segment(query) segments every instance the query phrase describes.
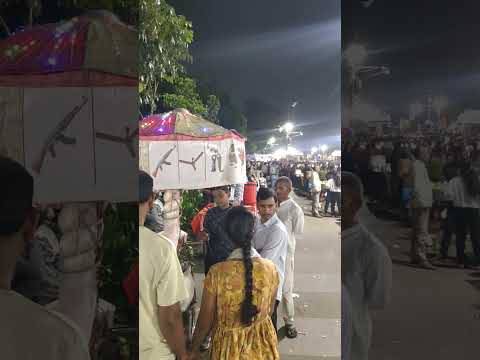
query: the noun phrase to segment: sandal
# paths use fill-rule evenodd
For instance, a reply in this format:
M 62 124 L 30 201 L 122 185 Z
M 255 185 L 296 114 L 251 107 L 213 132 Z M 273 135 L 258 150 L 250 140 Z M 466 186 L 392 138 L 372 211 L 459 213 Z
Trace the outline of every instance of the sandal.
M 293 339 L 297 337 L 298 335 L 298 333 L 296 329 L 293 325 L 287 325 L 285 326 L 286 330 L 286 337 L 290 339 Z

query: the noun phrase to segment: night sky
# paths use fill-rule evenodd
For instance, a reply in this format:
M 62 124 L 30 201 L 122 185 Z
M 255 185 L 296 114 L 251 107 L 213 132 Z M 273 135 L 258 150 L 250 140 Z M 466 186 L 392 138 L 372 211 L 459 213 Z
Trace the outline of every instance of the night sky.
M 186 0 L 169 0 L 170 4 L 174 6 L 179 14 L 185 15 L 193 24 L 196 39 L 190 50 L 195 62 L 190 68 L 191 73 L 206 75 L 215 81 L 233 97 L 241 108 L 246 100 L 253 98 L 269 103 L 281 112 L 287 113 L 289 106 L 295 98 L 299 101 L 294 120 L 305 136 L 295 139 L 294 146 L 304 150 L 323 144 L 336 145 L 340 140 L 340 50 L 341 46 L 340 1 L 334 0 L 251 0 L 241 1 L 207 0 L 198 1 Z
M 355 41 L 366 46 L 370 53 L 366 65 L 386 65 L 391 69 L 392 75 L 385 77 L 378 77 L 365 82 L 362 99 L 380 106 L 386 110 L 408 112 L 408 105 L 428 94 L 447 96 L 451 104 L 457 104 L 477 98 L 480 88 L 480 47 L 478 42 L 480 31 L 480 1 L 465 1 L 431 0 L 419 1 L 413 0 L 391 1 L 377 0 L 369 9 L 355 8 L 352 22 L 342 24 L 342 29 L 352 29 L 355 36 Z

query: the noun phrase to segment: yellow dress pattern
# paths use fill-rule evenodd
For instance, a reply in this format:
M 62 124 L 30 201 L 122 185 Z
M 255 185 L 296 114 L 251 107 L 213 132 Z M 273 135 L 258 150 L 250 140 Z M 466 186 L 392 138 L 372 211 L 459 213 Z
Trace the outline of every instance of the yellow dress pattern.
M 205 281 L 205 289 L 216 297 L 216 310 L 210 355 L 210 360 L 275 360 L 279 359 L 277 336 L 270 317 L 272 308 L 275 301 L 279 282 L 279 276 L 275 266 L 270 260 L 259 258 L 253 258 L 253 302 L 259 311 L 251 326 L 245 327 L 241 321 L 241 307 L 244 299 L 245 271 L 243 260 L 229 260 L 216 264 L 210 269 Z

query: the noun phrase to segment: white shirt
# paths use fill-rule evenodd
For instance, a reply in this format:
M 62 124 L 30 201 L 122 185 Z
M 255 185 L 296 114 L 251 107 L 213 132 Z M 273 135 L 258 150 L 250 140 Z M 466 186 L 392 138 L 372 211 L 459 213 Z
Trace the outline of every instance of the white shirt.
M 428 208 L 432 207 L 433 199 L 433 187 L 429 177 L 428 172 L 425 165 L 422 161 L 415 160 L 412 165 L 412 169 L 410 181 L 413 186 L 413 192 L 412 197 L 411 206 L 415 208 Z
M 346 287 L 342 284 L 341 293 L 341 360 L 350 360 L 351 358 L 350 354 L 352 333 L 352 306 L 349 293 Z
M 5 290 L 0 290 L 0 317 L 1 321 L 0 332 L 1 360 L 30 359 L 69 360 L 86 360 L 90 359 L 87 342 L 76 325 L 61 315 L 31 301 L 13 291 Z
M 320 192 L 321 190 L 321 185 L 322 185 L 320 180 L 319 175 L 316 171 L 313 171 L 312 174 L 312 191 L 315 192 Z
M 163 236 L 155 233 L 140 225 L 139 234 L 139 326 L 140 335 L 139 340 L 140 360 L 165 359 L 175 359 L 174 355 L 168 346 L 159 326 L 158 311 L 158 306 L 170 306 L 180 302 L 188 297 L 188 295 L 182 270 L 174 246 Z
M 448 184 L 447 189 L 447 195 L 453 202 L 453 207 L 464 208 L 480 208 L 480 201 L 479 197 L 473 197 L 468 193 L 463 180 L 459 175 L 451 180 Z
M 384 245 L 361 225 L 357 225 L 341 232 L 342 243 L 341 256 L 342 268 L 342 283 L 347 288 L 350 298 L 352 309 L 352 317 L 351 360 L 367 360 L 371 339 L 372 324 L 369 309 L 383 309 L 389 301 L 392 284 L 392 263 L 387 250 Z
M 336 186 L 334 179 L 329 179 L 326 185 L 328 189 L 332 192 L 341 192 L 341 186 Z
M 281 203 L 277 211 L 277 215 L 282 222 L 285 226 L 289 235 L 288 249 L 288 253 L 292 255 L 294 254 L 296 245 L 296 238 L 302 235 L 304 230 L 304 215 L 303 211 L 299 205 L 291 198 L 290 198 L 285 201 Z
M 259 217 L 256 219 L 255 232 L 252 242 L 253 246 L 263 258 L 271 260 L 275 265 L 279 274 L 280 281 L 277 294 L 277 300 L 281 302 L 282 296 L 282 292 L 285 275 L 285 264 L 289 239 L 287 230 L 276 214 L 266 222 L 262 224 Z

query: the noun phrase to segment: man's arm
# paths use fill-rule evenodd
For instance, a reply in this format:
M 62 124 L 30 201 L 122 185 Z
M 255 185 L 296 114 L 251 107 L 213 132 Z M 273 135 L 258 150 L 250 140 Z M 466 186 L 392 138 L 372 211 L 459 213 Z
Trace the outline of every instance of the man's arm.
M 206 289 L 204 289 L 199 317 L 197 322 L 194 336 L 192 344 L 192 353 L 198 353 L 201 345 L 205 338 L 210 332 L 212 328 L 215 319 L 216 299 L 215 295 Z
M 186 340 L 184 331 L 182 314 L 181 312 L 179 303 L 178 302 L 170 306 L 158 306 L 158 320 L 160 329 L 169 347 L 174 354 L 181 359 L 187 359 Z
M 301 206 L 296 206 L 295 208 L 295 212 L 293 218 L 294 222 L 293 223 L 293 232 L 297 238 L 302 235 L 303 235 L 304 229 L 304 215 L 303 210 L 299 207 Z
M 156 279 L 157 283 L 156 290 L 157 295 L 158 317 L 159 324 L 161 331 L 165 338 L 169 347 L 174 354 L 181 359 L 188 359 L 186 348 L 186 341 L 184 332 L 183 321 L 181 312 L 179 302 L 185 299 L 188 295 L 185 286 L 183 274 L 175 249 L 169 246 L 169 251 L 164 259 L 159 259 L 164 262 L 165 270 L 162 274 L 161 278 Z

